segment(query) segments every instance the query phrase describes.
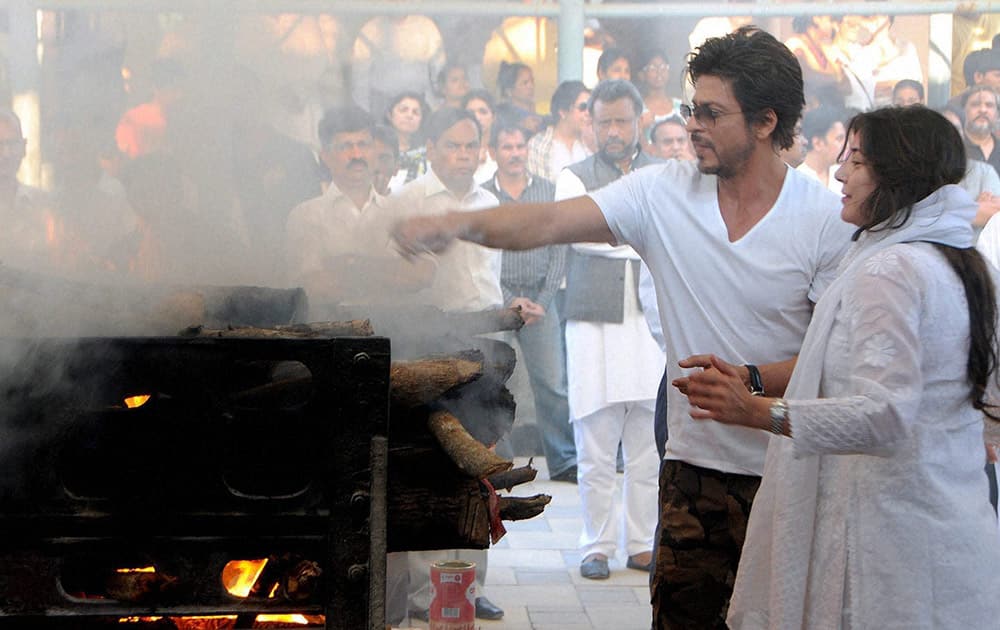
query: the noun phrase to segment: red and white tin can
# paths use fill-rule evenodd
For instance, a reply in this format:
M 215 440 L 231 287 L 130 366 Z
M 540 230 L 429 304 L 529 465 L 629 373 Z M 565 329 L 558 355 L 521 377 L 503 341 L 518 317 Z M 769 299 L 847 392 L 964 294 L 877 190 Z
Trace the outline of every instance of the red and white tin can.
M 432 563 L 430 573 L 430 586 L 431 602 L 429 612 L 429 630 L 474 630 L 476 589 L 475 578 L 475 563 L 460 561 L 444 561 Z

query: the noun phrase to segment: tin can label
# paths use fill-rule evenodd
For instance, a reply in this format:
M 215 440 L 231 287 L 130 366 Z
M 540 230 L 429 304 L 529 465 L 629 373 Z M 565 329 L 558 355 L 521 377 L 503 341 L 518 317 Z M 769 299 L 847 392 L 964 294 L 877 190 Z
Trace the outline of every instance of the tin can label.
M 431 601 L 429 613 L 429 630 L 474 630 L 476 589 L 475 580 L 475 564 L 470 562 L 456 561 L 435 562 L 431 565 L 430 578 Z

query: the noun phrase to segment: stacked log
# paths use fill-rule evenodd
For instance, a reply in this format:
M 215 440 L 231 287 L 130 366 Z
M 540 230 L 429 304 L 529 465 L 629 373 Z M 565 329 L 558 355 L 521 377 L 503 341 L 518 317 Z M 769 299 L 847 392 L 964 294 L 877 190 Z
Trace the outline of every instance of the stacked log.
M 374 326 L 360 311 L 344 311 L 345 320 L 269 327 L 229 326 L 222 328 L 192 327 L 181 330 L 181 335 L 219 337 L 316 338 L 380 334 L 391 337 L 394 357 L 390 368 L 390 397 L 389 466 L 387 519 L 389 552 L 447 548 L 487 548 L 495 537 L 499 520 L 523 520 L 539 515 L 551 499 L 546 495 L 494 498 L 495 490 L 507 490 L 534 480 L 537 471 L 529 465 L 513 470 L 513 463 L 497 455 L 490 448 L 511 429 L 516 404 L 505 384 L 513 372 L 516 357 L 508 344 L 478 335 L 518 329 L 524 323 L 516 309 L 501 309 L 472 313 L 447 313 L 428 307 L 410 310 L 376 313 Z M 286 371 L 276 381 L 238 394 L 242 397 L 275 396 L 281 392 L 309 386 L 311 375 Z M 419 332 L 412 324 L 419 321 Z

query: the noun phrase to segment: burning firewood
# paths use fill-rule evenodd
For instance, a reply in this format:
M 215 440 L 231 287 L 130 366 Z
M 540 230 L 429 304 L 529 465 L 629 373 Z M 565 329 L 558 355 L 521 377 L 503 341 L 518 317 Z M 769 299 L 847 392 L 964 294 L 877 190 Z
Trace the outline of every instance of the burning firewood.
M 530 519 L 540 514 L 544 511 L 545 506 L 551 502 L 551 496 L 543 494 L 539 494 L 531 497 L 499 497 L 499 510 L 501 519 L 514 521 Z
M 467 475 L 476 479 L 481 479 L 513 467 L 513 463 L 502 458 L 471 436 L 456 417 L 445 411 L 432 412 L 428 418 L 428 427 L 442 448 L 449 456 L 459 469 Z
M 432 357 L 410 361 L 392 361 L 390 371 L 390 389 L 393 402 L 410 407 L 435 401 L 447 391 L 478 379 L 482 375 L 483 365 L 482 354 L 477 351 L 468 351 L 454 357 Z
M 322 570 L 317 562 L 310 560 L 301 560 L 288 570 L 284 587 L 284 593 L 287 599 L 294 601 L 304 601 L 312 597 L 319 590 Z
M 134 570 L 118 570 L 108 575 L 105 581 L 105 592 L 108 597 L 123 602 L 140 602 L 154 599 L 163 591 L 168 589 L 178 580 L 174 577 L 166 575 L 158 571 Z

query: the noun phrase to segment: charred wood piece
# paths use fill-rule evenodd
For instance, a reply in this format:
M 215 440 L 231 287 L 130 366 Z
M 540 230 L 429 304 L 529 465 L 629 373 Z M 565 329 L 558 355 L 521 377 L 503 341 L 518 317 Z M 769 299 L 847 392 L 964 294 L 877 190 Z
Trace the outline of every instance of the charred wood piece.
M 430 414 L 427 421 L 428 427 L 442 448 L 461 471 L 473 479 L 481 479 L 513 467 L 513 463 L 499 456 L 469 434 L 458 419 L 446 411 L 437 411 Z
M 390 390 L 393 402 L 401 405 L 410 407 L 433 402 L 450 390 L 478 379 L 483 374 L 483 363 L 482 354 L 477 351 L 467 351 L 456 357 L 442 357 L 421 359 L 410 361 L 392 361 L 390 369 Z
M 350 320 L 341 322 L 323 322 L 315 326 L 307 324 L 290 325 L 271 328 L 261 328 L 249 326 L 231 326 L 224 329 L 214 329 L 201 326 L 192 326 L 180 331 L 179 336 L 188 337 L 243 338 L 313 339 L 346 336 L 370 336 L 374 335 L 370 320 Z
M 487 479 L 495 490 L 509 490 L 518 485 L 534 481 L 537 475 L 537 469 L 532 468 L 530 463 L 525 466 L 501 472 L 488 476 Z
M 544 511 L 545 506 L 551 502 L 551 496 L 543 494 L 539 494 L 531 497 L 499 497 L 499 510 L 501 520 L 509 520 L 513 521 L 530 519 L 540 514 Z

